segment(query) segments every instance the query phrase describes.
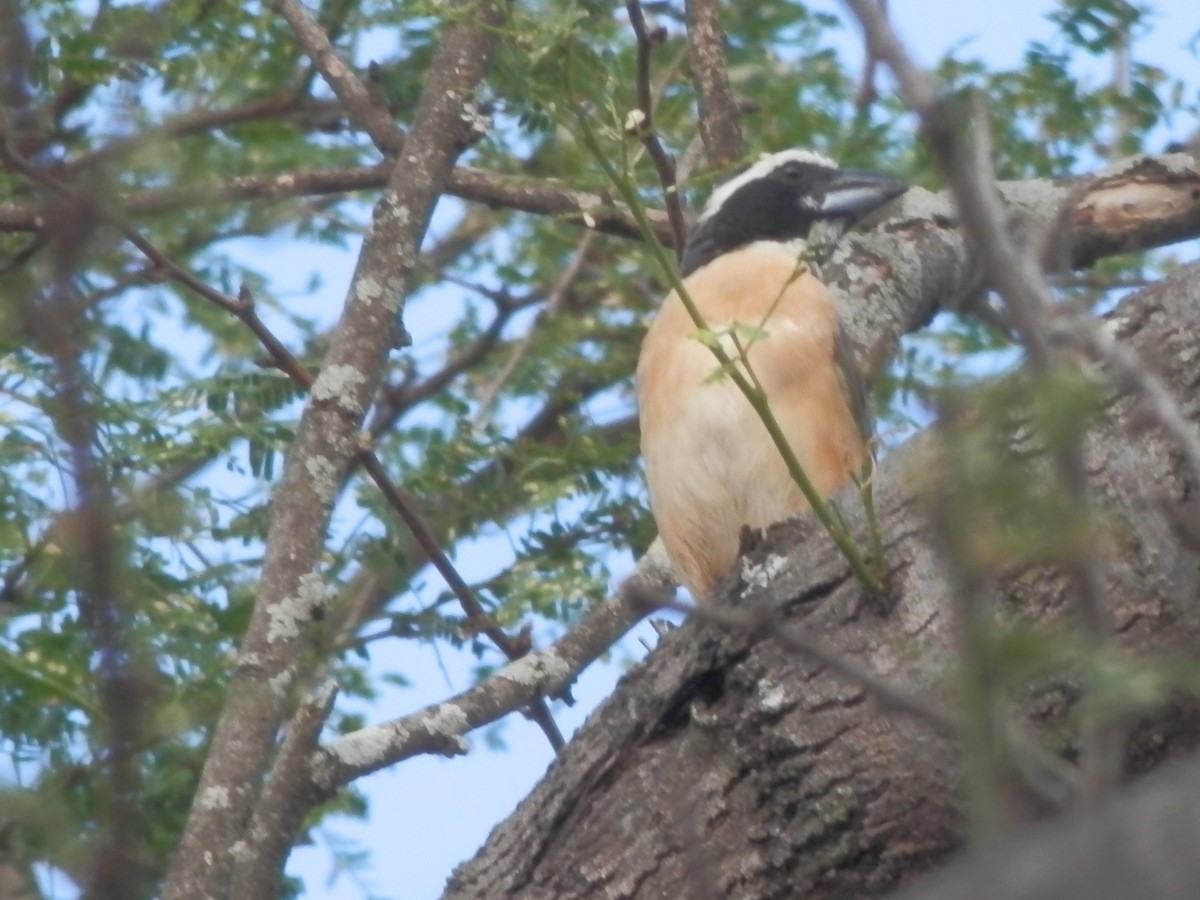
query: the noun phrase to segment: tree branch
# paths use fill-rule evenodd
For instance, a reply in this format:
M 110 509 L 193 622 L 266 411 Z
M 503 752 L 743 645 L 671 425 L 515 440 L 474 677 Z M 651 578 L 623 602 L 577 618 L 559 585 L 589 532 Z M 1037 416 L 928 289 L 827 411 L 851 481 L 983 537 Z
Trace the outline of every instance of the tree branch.
M 838 300 L 839 314 L 869 380 L 873 380 L 891 360 L 899 337 L 925 325 L 941 309 L 957 309 L 978 287 L 978 266 L 958 233 L 958 212 L 948 191 L 936 194 L 914 187 L 894 205 L 891 220 L 871 233 L 850 235 L 823 271 Z M 1200 235 L 1200 161 L 1184 154 L 1136 157 L 1089 176 L 1061 180 L 1043 179 L 998 183 L 999 192 L 1010 220 L 1039 235 L 1056 225 L 1065 232 L 1060 260 L 1051 260 L 1053 267 L 1086 268 L 1105 256 L 1158 247 Z
M 546 301 L 536 320 L 525 335 L 516 343 L 501 369 L 479 394 L 477 405 L 472 421 L 477 427 L 483 424 L 491 414 L 493 406 L 503 386 L 511 377 L 532 346 L 539 327 L 557 315 L 567 296 L 582 272 L 595 239 L 595 232 L 585 232 L 579 241 L 570 261 L 548 293 Z
M 327 798 L 354 779 L 420 754 L 432 753 L 451 754 L 462 752 L 462 737 L 473 730 L 493 722 L 529 704 L 534 699 L 563 691 L 585 667 L 606 651 L 642 617 L 664 602 L 665 595 L 674 590 L 675 582 L 661 545 L 656 542 L 621 586 L 615 596 L 589 611 L 569 632 L 553 644 L 507 665 L 479 684 L 451 698 L 395 721 L 365 728 L 339 738 L 317 751 L 312 760 L 314 783 L 320 798 Z
M 298 0 L 268 0 L 268 5 L 286 19 L 298 41 L 326 82 L 345 106 L 351 117 L 361 125 L 384 156 L 396 156 L 403 148 L 404 136 L 396 126 L 388 109 L 379 103 L 350 67 L 341 59 L 332 45 L 326 31 Z
M 311 783 L 310 759 L 331 711 L 337 694 L 336 686 L 331 682 L 321 686 L 306 699 L 292 717 L 247 829 L 246 845 L 255 851 L 236 854 L 231 879 L 230 896 L 234 898 L 262 898 L 279 896 L 284 864 L 295 840 L 296 826 L 311 809 L 308 798 L 295 787 Z
M 1111 369 L 1119 366 L 1124 384 L 1138 394 L 1159 425 L 1180 444 L 1200 480 L 1200 431 L 1185 420 L 1159 379 L 1126 353 L 1115 359 L 1108 346 L 1088 337 L 1103 329 L 1087 312 L 1062 313 L 1056 309 L 1031 251 L 1022 252 L 1011 234 L 995 187 L 984 113 L 972 115 L 974 147 L 966 140 L 960 109 L 937 84 L 914 64 L 887 21 L 883 8 L 871 0 L 846 0 L 865 30 L 870 54 L 886 63 L 897 79 L 904 101 L 918 114 L 925 137 L 953 191 L 965 233 L 979 254 L 986 280 L 1001 294 L 1028 350 L 1032 368 L 1044 378 L 1054 377 L 1066 358 L 1053 352 L 1052 320 L 1070 318 L 1070 325 L 1055 332 L 1058 344 L 1081 349 Z M 1105 598 L 1103 570 L 1098 555 L 1085 544 L 1065 563 L 1075 582 L 1082 621 L 1098 653 L 1111 646 L 1111 615 Z M 1116 784 L 1123 756 L 1124 735 L 1118 725 L 1088 710 L 1085 743 L 1085 799 L 1093 800 Z M 1059 443 L 1053 451 L 1059 484 L 1071 504 L 1071 520 L 1083 522 L 1091 519 L 1081 433 Z M 961 598 L 964 606 L 979 601 L 980 592 Z M 974 653 L 966 658 L 973 663 L 981 657 Z M 992 680 L 980 678 L 981 686 Z
M 658 174 L 672 232 L 672 240 L 668 243 L 675 248 L 677 259 L 682 256 L 686 235 L 686 226 L 680 201 L 674 160 L 664 147 L 655 129 L 653 118 L 653 96 L 651 80 L 651 63 L 654 46 L 665 38 L 665 29 L 648 29 L 640 0 L 628 0 L 626 8 L 636 40 L 637 52 L 636 86 L 637 90 L 637 108 L 627 121 L 628 130 L 640 139 Z
M 382 189 L 388 181 L 390 164 L 376 166 L 263 175 L 238 176 L 184 188 L 140 191 L 116 196 L 127 217 L 164 214 L 198 205 L 265 199 L 276 199 Z M 501 174 L 466 166 L 458 166 L 447 179 L 447 194 L 489 206 L 560 218 L 598 232 L 632 238 L 640 237 L 638 226 L 628 211 L 595 192 L 561 187 L 536 179 Z M 45 225 L 36 206 L 23 204 L 0 204 L 0 231 L 36 231 Z M 673 233 L 666 213 L 651 210 L 650 218 L 661 240 L 670 243 Z
M 720 169 L 732 166 L 742 158 L 743 148 L 738 106 L 729 81 L 724 48 L 725 39 L 720 23 L 719 0 L 686 0 L 685 5 L 689 56 L 699 112 L 699 129 L 710 165 Z
M 511 662 L 516 662 L 527 654 L 530 646 L 528 639 L 510 637 L 484 608 L 471 588 L 456 570 L 417 511 L 411 498 L 392 483 L 375 455 L 369 452 L 362 454 L 362 465 L 393 508 L 397 511 L 433 566 L 445 580 L 462 607 L 469 627 L 484 633 Z M 542 729 L 555 752 L 561 751 L 565 742 L 544 700 L 539 697 L 533 700 L 528 714 Z
M 276 733 L 301 670 L 300 651 L 308 643 L 313 614 L 324 602 L 325 589 L 317 571 L 326 525 L 341 476 L 358 450 L 357 432 L 380 381 L 384 361 L 397 331 L 397 316 L 406 295 L 422 236 L 457 155 L 475 136 L 468 121 L 473 92 L 487 69 L 505 9 L 486 0 L 460 5 L 465 18 L 479 24 L 449 26 L 431 61 L 403 163 L 395 165 L 374 212 L 372 230 L 364 242 L 343 315 L 306 406 L 274 497 L 258 598 L 232 676 L 225 707 L 214 734 L 188 823 L 163 890 L 166 900 L 194 900 L 225 895 L 231 870 L 228 847 L 247 827 Z

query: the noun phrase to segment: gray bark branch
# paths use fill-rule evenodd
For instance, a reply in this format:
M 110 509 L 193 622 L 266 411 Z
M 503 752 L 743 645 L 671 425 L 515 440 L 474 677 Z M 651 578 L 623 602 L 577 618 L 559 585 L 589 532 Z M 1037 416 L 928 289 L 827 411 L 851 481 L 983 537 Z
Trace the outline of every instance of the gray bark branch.
M 741 158 L 743 146 L 738 105 L 729 80 L 725 51 L 725 35 L 720 23 L 720 8 L 718 0 L 686 0 L 685 11 L 687 24 L 688 56 L 697 97 L 699 130 L 709 164 L 714 167 L 723 168 L 733 165 Z
M 473 93 L 488 67 L 504 7 L 484 0 L 468 4 L 478 25 L 453 25 L 446 30 L 430 68 L 403 159 L 393 167 L 358 261 L 343 314 L 301 420 L 274 498 L 259 592 L 247 633 L 239 650 L 224 709 L 215 731 L 184 834 L 167 878 L 164 895 L 169 900 L 197 900 L 226 895 L 232 863 L 231 846 L 240 840 L 247 826 L 271 755 L 272 744 L 291 704 L 292 691 L 300 676 L 302 651 L 311 642 L 315 614 L 325 601 L 325 589 L 318 568 L 327 522 L 342 476 L 358 451 L 357 433 L 381 381 L 384 360 L 399 330 L 398 319 L 428 220 L 458 155 L 474 138 Z

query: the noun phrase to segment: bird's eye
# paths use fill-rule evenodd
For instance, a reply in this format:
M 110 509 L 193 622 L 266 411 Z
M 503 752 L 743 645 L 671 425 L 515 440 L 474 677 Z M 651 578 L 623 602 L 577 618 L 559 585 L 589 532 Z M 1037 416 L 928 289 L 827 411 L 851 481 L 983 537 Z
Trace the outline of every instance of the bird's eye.
M 785 165 L 779 172 L 783 180 L 788 182 L 795 183 L 803 180 L 803 168 L 793 163 Z

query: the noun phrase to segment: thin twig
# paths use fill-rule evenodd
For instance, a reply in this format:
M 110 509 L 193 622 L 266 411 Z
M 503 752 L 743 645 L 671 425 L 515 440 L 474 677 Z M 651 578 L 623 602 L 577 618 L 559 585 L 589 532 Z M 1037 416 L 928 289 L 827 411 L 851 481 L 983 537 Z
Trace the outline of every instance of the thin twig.
M 531 327 L 516 345 L 500 371 L 480 394 L 477 409 L 472 419 L 473 427 L 479 427 L 487 419 L 499 393 L 530 350 L 536 337 L 538 328 L 553 319 L 563 304 L 567 295 L 582 271 L 596 236 L 596 232 L 588 231 L 583 234 L 569 264 L 551 288 L 544 307 Z
M 941 477 L 933 481 L 927 497 L 930 523 L 940 544 L 953 604 L 954 646 L 957 651 L 960 716 L 958 731 L 962 746 L 966 810 L 970 836 L 980 841 L 998 832 L 1003 824 L 1002 784 L 1004 779 L 1001 703 L 993 633 L 996 592 L 994 581 L 982 567 L 970 565 L 971 522 L 964 520 L 966 510 L 960 493 L 965 453 L 952 450 L 940 468 Z M 943 409 L 938 424 L 951 428 L 957 410 Z
M 879 59 L 870 46 L 867 46 L 863 68 L 854 98 L 854 106 L 856 114 L 860 116 L 865 115 L 878 97 L 877 80 L 877 71 Z M 878 0 L 880 11 L 885 18 L 888 14 L 887 5 L 887 0 Z
M 62 169 L 64 174 L 74 174 L 93 169 L 100 163 L 111 163 L 157 141 L 168 141 L 196 134 L 200 134 L 242 123 L 279 116 L 295 109 L 303 98 L 303 86 L 299 84 L 285 87 L 268 96 L 236 106 L 219 109 L 199 109 L 190 111 L 157 126 L 144 129 L 133 135 L 119 137 L 70 159 Z
M 385 188 L 392 168 L 387 164 L 337 169 L 297 171 L 266 175 L 242 175 L 187 187 L 138 191 L 115 196 L 127 215 L 166 214 L 197 205 L 264 199 L 277 199 Z M 640 230 L 628 211 L 612 203 L 600 193 L 552 185 L 538 179 L 506 175 L 468 166 L 457 166 L 448 177 L 446 193 L 481 204 L 554 217 L 606 234 L 639 239 Z M 40 209 L 33 204 L 0 204 L 0 231 L 36 231 L 43 226 Z M 673 232 L 665 212 L 653 209 L 648 214 L 661 241 L 673 241 Z
M 31 259 L 45 246 L 47 238 L 45 230 L 37 233 L 31 238 L 18 250 L 7 259 L 0 263 L 0 278 L 19 268 Z
M 513 305 L 502 309 L 493 319 L 485 330 L 468 346 L 448 360 L 441 368 L 429 376 L 417 382 L 390 386 L 384 389 L 366 429 L 373 439 L 378 439 L 391 430 L 401 416 L 447 386 L 461 374 L 473 368 L 499 345 L 504 326 L 519 306 Z
M 419 514 L 412 499 L 390 480 L 378 459 L 372 451 L 364 450 L 361 454 L 362 465 L 394 510 L 398 513 L 429 559 L 461 604 L 469 625 L 483 633 L 513 662 L 530 652 L 531 644 L 526 634 L 513 639 L 495 621 L 478 600 L 471 588 L 456 570 Z M 558 753 L 566 744 L 543 698 L 538 698 L 531 702 L 528 713 L 543 731 L 554 750 Z
M 664 148 L 654 126 L 653 117 L 653 91 L 651 81 L 651 60 L 654 46 L 665 38 L 665 29 L 657 28 L 652 32 L 648 30 L 640 0 L 628 0 L 626 8 L 637 43 L 637 113 L 627 121 L 628 130 L 640 139 L 653 163 L 662 187 L 664 200 L 672 230 L 677 259 L 682 256 L 686 237 L 686 225 L 679 196 L 674 159 Z
M 1132 92 L 1132 46 L 1132 22 L 1121 21 L 1115 24 L 1114 44 L 1112 50 L 1113 58 L 1112 89 L 1119 102 L 1128 102 Z M 1128 110 L 1119 105 L 1114 114 L 1112 126 L 1112 134 L 1106 154 L 1110 161 L 1114 161 L 1123 155 L 1122 148 L 1134 124 Z
M 1049 336 L 1055 343 L 1083 351 L 1089 359 L 1105 367 L 1119 389 L 1134 397 L 1157 425 L 1174 440 L 1186 459 L 1194 478 L 1200 479 L 1200 432 L 1181 410 L 1174 396 L 1161 378 L 1149 370 L 1133 349 L 1118 342 L 1105 324 L 1088 314 L 1057 307 L 1050 323 Z
M 968 148 L 952 106 L 930 77 L 914 65 L 876 3 L 865 0 L 845 0 L 863 25 L 870 51 L 886 62 L 896 78 L 906 103 L 919 115 L 926 138 L 956 197 L 964 228 L 980 255 L 987 277 L 1004 299 L 1027 348 L 1034 368 L 1049 377 L 1056 365 L 1055 345 L 1061 346 L 1063 337 L 1078 347 L 1079 339 L 1074 335 L 1055 334 L 1051 301 L 1033 254 L 1022 253 L 1010 235 L 992 176 L 985 117 L 977 110 L 974 119 L 975 144 Z M 1099 557 L 1086 548 L 1078 551 L 1068 567 L 1076 582 L 1083 623 L 1100 653 L 1112 643 L 1111 614 L 1104 595 L 1104 580 Z M 1085 758 L 1085 788 L 1088 800 L 1105 793 L 1115 782 L 1121 763 L 1123 733 L 1114 725 L 1089 714 L 1084 730 Z M 1054 450 L 1053 456 L 1059 478 L 1077 517 L 1087 517 L 1089 510 L 1081 434 Z M 1085 326 L 1083 316 L 1073 315 L 1082 332 L 1099 331 L 1095 322 Z M 1143 383 L 1156 380 L 1138 364 Z M 1186 427 L 1194 443 L 1198 441 L 1194 427 Z M 1168 411 L 1182 418 L 1172 401 Z
M 423 262 L 419 263 L 421 268 L 434 274 L 443 282 L 460 287 L 477 294 L 491 301 L 502 311 L 532 304 L 532 299 L 519 300 L 510 293 L 507 286 L 496 289 L 462 277 L 450 272 L 432 269 Z

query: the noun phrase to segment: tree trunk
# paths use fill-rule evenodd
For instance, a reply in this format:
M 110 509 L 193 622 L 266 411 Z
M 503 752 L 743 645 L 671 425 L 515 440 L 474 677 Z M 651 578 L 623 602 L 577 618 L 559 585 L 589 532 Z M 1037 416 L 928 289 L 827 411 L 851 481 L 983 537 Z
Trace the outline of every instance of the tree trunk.
M 959 750 L 954 737 L 917 716 L 882 705 L 876 692 L 782 646 L 777 639 L 691 620 L 668 635 L 645 661 L 629 673 L 514 814 L 495 829 L 478 855 L 455 871 L 446 898 L 858 898 L 883 894 L 945 858 L 964 843 Z M 736 612 L 766 604 L 827 648 L 868 668 L 880 680 L 953 710 L 956 668 L 955 589 L 929 521 L 920 486 L 950 477 L 937 458 L 937 434 L 925 434 L 894 453 L 880 465 L 874 490 L 886 549 L 890 594 L 885 603 L 867 596 L 811 517 L 775 526 L 740 560 L 740 573 L 726 580 L 716 607 Z M 1107 594 L 1120 647 L 1135 654 L 1200 651 L 1200 519 L 1195 478 L 1166 439 L 1146 429 L 1130 399 L 1115 398 L 1088 432 L 1086 462 L 1094 500 L 1105 517 L 1107 538 L 1102 548 Z M 1124 301 L 1108 322 L 1122 343 L 1132 343 L 1167 382 L 1190 420 L 1199 418 L 1200 265 L 1191 265 Z M 1047 629 L 1074 623 L 1071 583 L 1056 567 L 1045 564 L 997 567 L 997 618 Z M 1179 697 L 1132 724 L 1126 767 L 1131 774 L 1189 750 L 1200 733 L 1196 705 Z M 1060 678 L 1029 692 L 1023 716 L 1058 753 L 1072 755 L 1073 684 Z M 1047 811 L 1046 803 L 1014 781 L 1005 798 L 1009 822 Z M 844 495 L 840 504 L 861 533 L 857 499 Z M 1045 466 L 1033 459 L 1026 474 L 1033 479 Z

